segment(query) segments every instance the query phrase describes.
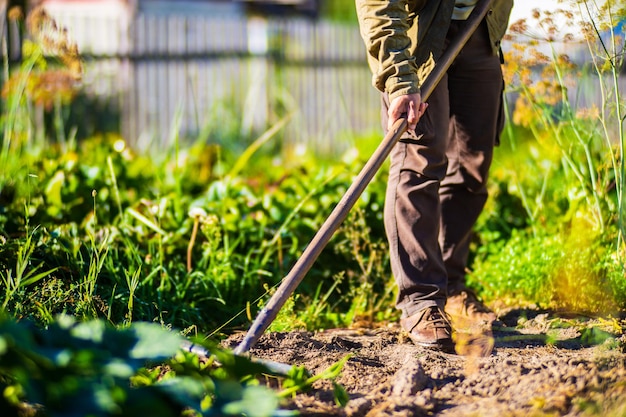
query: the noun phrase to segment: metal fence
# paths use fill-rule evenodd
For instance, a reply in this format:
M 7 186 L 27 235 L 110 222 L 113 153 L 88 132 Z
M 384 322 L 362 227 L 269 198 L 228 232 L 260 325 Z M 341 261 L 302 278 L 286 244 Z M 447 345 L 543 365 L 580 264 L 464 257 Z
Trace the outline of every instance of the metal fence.
M 244 16 L 177 13 L 140 13 L 125 19 L 85 18 L 57 13 L 56 18 L 74 34 L 86 59 L 85 87 L 91 94 L 113 100 L 120 109 L 120 129 L 125 137 L 139 148 L 168 145 L 175 136 L 195 140 L 234 122 L 220 117 L 237 118 L 243 135 L 258 134 L 288 114 L 292 117 L 280 135 L 283 146 L 304 146 L 322 153 L 335 153 L 349 147 L 350 137 L 380 128 L 379 115 L 380 98 L 371 85 L 371 75 L 366 63 L 364 47 L 356 26 L 302 18 L 252 18 Z

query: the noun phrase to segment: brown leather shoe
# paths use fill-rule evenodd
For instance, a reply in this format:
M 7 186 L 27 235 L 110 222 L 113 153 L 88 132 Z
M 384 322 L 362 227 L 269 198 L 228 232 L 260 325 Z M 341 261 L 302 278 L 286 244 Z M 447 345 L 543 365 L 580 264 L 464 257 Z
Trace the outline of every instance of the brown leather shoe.
M 465 289 L 449 295 L 446 303 L 445 310 L 449 317 L 453 325 L 456 330 L 474 329 L 478 328 L 483 329 L 491 329 L 492 325 L 497 321 L 497 315 L 492 311 L 479 300 L 475 293 L 468 289 Z
M 411 339 L 416 345 L 446 352 L 454 352 L 454 344 L 451 336 L 452 332 L 450 323 L 438 306 L 428 307 L 409 317 L 400 320 L 401 325 L 408 334 Z

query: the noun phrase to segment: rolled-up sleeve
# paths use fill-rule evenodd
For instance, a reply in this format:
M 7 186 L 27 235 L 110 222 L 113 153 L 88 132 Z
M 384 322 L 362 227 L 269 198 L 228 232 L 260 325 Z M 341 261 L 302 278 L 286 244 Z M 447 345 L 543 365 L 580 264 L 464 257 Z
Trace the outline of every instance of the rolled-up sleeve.
M 419 81 L 416 62 L 412 52 L 415 46 L 409 35 L 412 21 L 408 0 L 356 0 L 356 5 L 361 34 L 364 41 L 368 57 L 368 61 L 373 75 L 372 84 L 382 92 L 387 92 L 392 99 L 399 95 L 419 92 Z

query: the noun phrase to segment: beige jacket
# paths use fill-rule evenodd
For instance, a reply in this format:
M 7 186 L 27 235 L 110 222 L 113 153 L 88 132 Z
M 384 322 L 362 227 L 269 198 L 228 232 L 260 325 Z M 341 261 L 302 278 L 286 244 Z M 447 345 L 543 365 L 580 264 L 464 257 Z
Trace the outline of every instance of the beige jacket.
M 455 0 L 355 0 L 361 33 L 367 50 L 369 64 L 373 74 L 372 84 L 378 89 L 389 94 L 391 100 L 400 95 L 418 93 L 420 86 L 434 67 L 442 52 L 447 31 L 450 23 Z M 501 40 L 507 30 L 510 13 L 514 0 L 495 0 L 486 18 L 494 54 L 499 53 Z

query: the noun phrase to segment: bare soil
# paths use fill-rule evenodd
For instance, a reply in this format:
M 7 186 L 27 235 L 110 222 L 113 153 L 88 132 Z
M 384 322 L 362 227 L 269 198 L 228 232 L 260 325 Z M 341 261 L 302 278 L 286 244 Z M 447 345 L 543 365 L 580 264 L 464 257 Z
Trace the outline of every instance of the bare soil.
M 254 357 L 305 367 L 313 376 L 350 354 L 336 382 L 349 394 L 349 400 L 343 407 L 337 404 L 332 381 L 322 380 L 315 383 L 310 391 L 299 394 L 287 401 L 285 408 L 296 410 L 303 416 L 499 416 L 597 416 L 626 417 L 626 320 L 622 318 L 596 318 L 525 309 L 519 309 L 500 314 L 502 326 L 494 327 L 492 334 L 456 334 L 457 354 L 447 354 L 414 346 L 396 323 L 377 327 L 327 330 L 315 332 L 266 333 L 249 352 Z M 224 341 L 225 346 L 235 347 L 244 335 L 237 334 Z

